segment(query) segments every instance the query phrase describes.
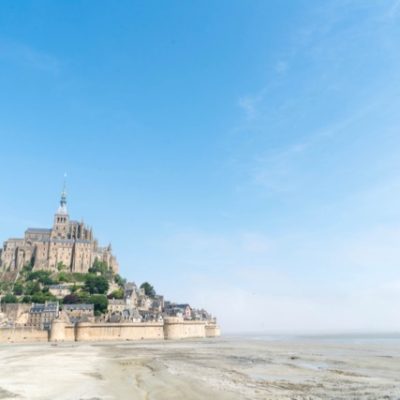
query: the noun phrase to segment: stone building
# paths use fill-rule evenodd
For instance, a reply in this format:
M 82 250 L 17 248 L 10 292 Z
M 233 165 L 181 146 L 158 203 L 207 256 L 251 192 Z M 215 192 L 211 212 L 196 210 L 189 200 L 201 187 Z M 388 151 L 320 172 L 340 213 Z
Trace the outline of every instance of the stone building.
M 138 303 L 138 289 L 135 283 L 133 282 L 127 282 L 124 286 L 124 297 L 126 304 L 133 307 L 137 307 Z
M 155 295 L 153 299 L 152 298 L 152 303 L 150 309 L 154 311 L 161 312 L 164 310 L 164 296 L 160 295 Z
M 29 317 L 27 325 L 39 329 L 49 329 L 53 320 L 59 317 L 59 302 L 47 302 L 44 304 L 33 304 L 29 312 Z
M 178 304 L 169 302 L 165 302 L 164 313 L 169 316 L 174 316 L 181 317 L 185 320 L 189 320 L 192 319 L 192 310 L 189 304 Z
M 92 229 L 82 222 L 75 221 L 70 219 L 67 208 L 67 196 L 64 184 L 60 201 L 60 205 L 54 217 L 53 227 L 49 229 L 37 228 L 28 228 L 25 232 L 24 238 L 16 238 L 8 239 L 0 250 L 0 271 L 17 271 L 27 264 L 33 265 L 33 270 L 44 270 L 55 271 L 60 266 L 65 266 L 67 271 L 73 272 L 86 273 L 96 259 L 105 262 L 114 272 L 118 272 L 118 264 L 116 259 L 113 255 L 111 245 L 100 247 L 94 237 Z
M 109 301 L 108 299 L 108 304 L 107 309 L 108 313 L 123 312 L 128 306 L 126 303 L 126 301 L 122 299 L 110 299 Z
M 71 323 L 86 322 L 94 322 L 94 304 L 64 304 L 62 309 L 68 317 Z
M 53 285 L 49 285 L 49 292 L 56 297 L 60 299 L 63 298 L 68 295 L 71 294 L 71 286 L 66 284 L 57 284 Z

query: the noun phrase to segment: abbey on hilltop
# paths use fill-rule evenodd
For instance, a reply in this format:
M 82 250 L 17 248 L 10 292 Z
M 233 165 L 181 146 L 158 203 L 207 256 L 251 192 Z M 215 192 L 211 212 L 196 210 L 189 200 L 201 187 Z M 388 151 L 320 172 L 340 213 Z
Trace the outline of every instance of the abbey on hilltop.
M 114 272 L 118 272 L 118 263 L 112 252 L 111 245 L 100 247 L 90 228 L 82 222 L 70 220 L 67 208 L 67 195 L 64 182 L 64 187 L 61 196 L 60 205 L 54 217 L 53 227 L 49 229 L 37 228 L 27 228 L 24 238 L 12 238 L 6 241 L 0 251 L 0 270 L 7 271 L 18 271 L 26 265 L 32 265 L 34 270 L 45 270 L 54 271 L 61 265 L 65 267 L 72 272 L 87 273 L 95 260 L 104 261 Z

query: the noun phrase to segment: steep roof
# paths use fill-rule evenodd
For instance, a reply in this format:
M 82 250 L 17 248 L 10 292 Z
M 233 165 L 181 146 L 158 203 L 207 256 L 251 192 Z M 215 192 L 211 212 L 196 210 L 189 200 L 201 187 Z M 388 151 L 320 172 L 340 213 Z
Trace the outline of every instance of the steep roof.
M 94 305 L 92 304 L 64 304 L 63 307 L 63 309 L 68 311 L 77 310 L 92 310 L 94 309 Z
M 43 228 L 29 228 L 25 231 L 28 233 L 50 233 L 51 231 L 51 229 Z

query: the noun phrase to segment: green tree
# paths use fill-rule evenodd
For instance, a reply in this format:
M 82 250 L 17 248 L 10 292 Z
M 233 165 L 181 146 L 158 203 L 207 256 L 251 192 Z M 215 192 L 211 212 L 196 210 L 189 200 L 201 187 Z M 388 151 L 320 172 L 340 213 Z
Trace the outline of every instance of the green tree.
M 87 291 L 83 290 L 78 291 L 80 292 L 74 293 L 78 296 L 79 300 L 79 303 L 88 303 L 89 301 L 90 295 Z
M 66 295 L 63 299 L 63 304 L 76 304 L 82 302 L 79 300 L 81 300 L 79 296 L 75 294 L 68 294 L 70 295 Z
M 89 297 L 89 303 L 94 305 L 94 311 L 96 316 L 103 314 L 107 311 L 108 304 L 108 300 L 106 296 L 104 295 L 99 294 L 95 294 Z
M 33 267 L 33 262 L 30 262 L 23 266 L 23 267 L 21 271 L 22 275 L 26 275 L 30 273 L 31 271 L 32 273 Z
M 149 283 L 148 282 L 144 282 L 140 287 L 140 288 L 144 289 L 146 295 L 150 297 L 154 297 L 156 294 L 154 287 Z
M 52 274 L 48 271 L 44 271 L 40 270 L 42 271 L 37 271 L 29 273 L 27 279 L 28 280 L 33 281 L 31 280 L 36 280 L 41 283 L 45 285 L 50 285 L 54 283 L 54 282 L 50 276 Z
M 105 277 L 101 276 L 97 276 L 92 274 L 88 274 L 86 277 L 85 282 L 85 289 L 91 294 L 103 294 L 107 293 L 109 286 L 108 280 Z
M 99 273 L 102 275 L 108 275 L 110 271 L 110 269 L 106 262 L 102 261 L 100 261 L 96 258 L 91 268 L 89 269 L 89 273 Z
M 118 274 L 117 273 L 114 277 L 114 281 L 120 288 L 124 288 L 124 287 L 126 283 L 126 279 L 124 279 Z
M 85 282 L 86 278 L 88 274 L 76 273 L 72 273 L 71 276 L 71 282 Z
M 71 279 L 70 275 L 64 272 L 60 272 L 57 277 L 58 281 L 61 282 L 70 282 L 70 278 Z
M 35 281 L 28 281 L 26 284 L 24 294 L 27 295 L 32 295 L 36 293 L 41 292 L 41 288 L 39 282 Z
M 55 296 L 48 292 L 38 292 L 32 295 L 32 302 L 35 303 L 44 303 L 47 301 L 57 301 L 57 299 Z
M 110 299 L 123 299 L 124 297 L 124 291 L 122 289 L 118 289 L 114 291 L 107 296 Z
M 24 287 L 22 283 L 23 282 L 17 282 L 14 284 L 13 291 L 14 295 L 18 295 L 16 296 L 22 295 L 24 291 Z
M 76 293 L 78 291 L 79 287 L 74 283 L 74 284 L 71 288 L 71 293 Z
M 11 290 L 12 286 L 11 282 L 0 282 L 0 293 L 7 293 Z
M 57 269 L 59 272 L 63 271 L 67 269 L 67 266 L 62 262 L 58 262 L 57 265 Z
M 16 296 L 12 294 L 8 293 L 10 294 L 6 294 L 1 300 L 2 305 L 3 304 L 12 303 L 17 303 L 18 301 Z
M 32 303 L 32 297 L 30 296 L 24 295 L 26 296 L 23 296 L 20 302 L 23 303 Z

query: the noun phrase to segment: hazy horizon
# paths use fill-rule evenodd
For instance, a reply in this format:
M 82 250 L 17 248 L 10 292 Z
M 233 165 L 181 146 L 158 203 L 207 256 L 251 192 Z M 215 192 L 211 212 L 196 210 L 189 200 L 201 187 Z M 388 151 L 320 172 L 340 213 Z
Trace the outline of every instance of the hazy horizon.
M 400 79 L 400 1 L 367 2 L 346 0 L 325 2 L 298 0 L 283 5 L 281 1 L 251 1 L 222 0 L 217 2 L 134 2 L 4 1 L 0 7 L 0 169 L 2 176 L 0 203 L 0 243 L 11 237 L 21 237 L 27 227 L 50 227 L 62 188 L 63 174 L 67 173 L 68 207 L 71 218 L 87 221 L 102 244 L 112 243 L 123 276 L 138 283 L 149 281 L 165 298 L 205 308 L 218 317 L 223 332 L 297 332 L 400 331 L 400 321 L 396 305 L 400 304 L 400 124 L 398 86 Z

